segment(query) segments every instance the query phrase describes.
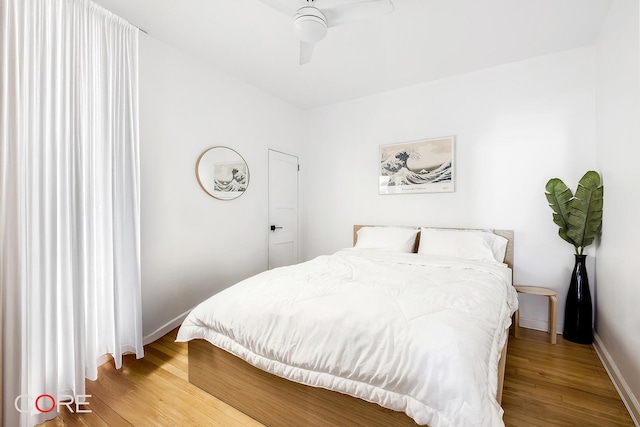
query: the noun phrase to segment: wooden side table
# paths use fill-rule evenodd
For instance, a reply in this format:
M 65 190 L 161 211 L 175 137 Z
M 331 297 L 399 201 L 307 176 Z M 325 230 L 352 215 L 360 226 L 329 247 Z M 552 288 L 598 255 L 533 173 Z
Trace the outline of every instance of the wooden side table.
M 514 286 L 519 293 L 544 296 L 548 297 L 548 332 L 550 335 L 550 344 L 556 344 L 556 325 L 557 321 L 556 308 L 557 303 L 556 292 L 550 289 L 541 287 L 527 286 Z M 516 339 L 519 335 L 519 310 L 515 312 L 514 328 L 514 332 Z

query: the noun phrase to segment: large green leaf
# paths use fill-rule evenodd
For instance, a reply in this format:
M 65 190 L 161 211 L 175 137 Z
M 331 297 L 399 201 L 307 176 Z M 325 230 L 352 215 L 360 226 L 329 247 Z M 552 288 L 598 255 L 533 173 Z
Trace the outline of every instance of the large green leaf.
M 545 194 L 548 202 L 553 211 L 553 220 L 559 227 L 559 236 L 569 243 L 576 247 L 576 252 L 578 244 L 568 235 L 569 227 L 568 221 L 569 221 L 571 206 L 571 202 L 574 196 L 571 190 L 565 185 L 563 181 L 557 178 L 552 178 L 546 185 L 546 192 Z
M 589 171 L 580 179 L 575 195 L 570 204 L 570 214 L 567 221 L 569 229 L 567 234 L 581 250 L 592 243 L 595 237 L 599 236 L 601 232 L 602 219 L 603 213 L 603 187 L 600 185 L 601 181 L 599 174 L 594 171 Z

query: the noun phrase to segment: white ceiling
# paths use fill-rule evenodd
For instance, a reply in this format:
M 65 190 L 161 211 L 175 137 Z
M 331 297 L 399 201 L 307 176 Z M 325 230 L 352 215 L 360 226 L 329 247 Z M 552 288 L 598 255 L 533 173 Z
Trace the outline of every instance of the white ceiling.
M 256 0 L 93 0 L 146 31 L 149 35 L 192 55 L 233 76 L 302 108 L 312 108 L 528 58 L 594 44 L 612 0 L 393 0 L 395 8 L 393 13 L 368 20 L 330 28 L 326 38 L 318 43 L 310 63 L 298 66 L 298 43 L 292 32 L 292 19 Z M 315 5 L 320 8 L 358 0 L 316 0 Z M 281 0 L 294 6 L 307 4 L 305 0 Z

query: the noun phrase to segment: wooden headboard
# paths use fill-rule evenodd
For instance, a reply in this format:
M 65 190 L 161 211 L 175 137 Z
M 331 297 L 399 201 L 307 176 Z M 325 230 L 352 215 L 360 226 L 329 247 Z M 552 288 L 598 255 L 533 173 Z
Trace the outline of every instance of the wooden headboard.
M 490 231 L 497 235 L 507 238 L 508 242 L 504 261 L 513 272 L 514 254 L 514 230 L 495 230 L 477 229 L 455 228 L 439 228 L 440 229 L 471 230 L 486 231 Z M 353 243 L 355 246 L 357 239 L 357 233 L 359 229 L 363 227 L 367 227 L 367 225 L 354 225 L 353 232 Z M 414 247 L 414 252 L 417 252 L 419 241 L 420 235 L 419 231 L 416 237 L 416 241 Z M 437 228 L 439 227 L 427 227 L 430 228 Z

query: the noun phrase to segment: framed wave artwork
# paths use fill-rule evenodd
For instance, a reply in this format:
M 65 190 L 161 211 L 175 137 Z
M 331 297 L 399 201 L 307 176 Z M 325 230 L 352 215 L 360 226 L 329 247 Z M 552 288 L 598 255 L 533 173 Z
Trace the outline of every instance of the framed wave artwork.
M 403 194 L 441 192 L 455 192 L 454 159 L 454 136 L 442 137 L 380 146 L 379 194 Z

